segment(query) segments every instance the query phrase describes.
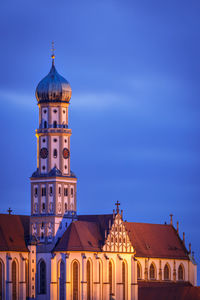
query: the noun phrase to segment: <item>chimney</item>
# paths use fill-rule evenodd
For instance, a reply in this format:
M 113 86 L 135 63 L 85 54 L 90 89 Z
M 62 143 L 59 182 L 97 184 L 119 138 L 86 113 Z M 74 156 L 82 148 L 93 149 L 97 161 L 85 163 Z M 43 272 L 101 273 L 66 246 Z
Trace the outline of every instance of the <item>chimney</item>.
M 173 225 L 173 214 L 170 214 L 170 224 Z
M 185 246 L 185 232 L 183 232 L 183 242 Z
M 179 235 L 179 222 L 177 220 L 177 232 Z
M 189 243 L 189 253 L 191 253 L 191 243 Z

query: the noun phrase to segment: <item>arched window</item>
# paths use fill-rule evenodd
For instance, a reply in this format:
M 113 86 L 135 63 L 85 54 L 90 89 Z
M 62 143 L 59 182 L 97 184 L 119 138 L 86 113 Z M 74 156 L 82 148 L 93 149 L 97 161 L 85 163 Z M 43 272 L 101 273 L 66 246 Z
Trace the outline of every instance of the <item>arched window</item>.
M 109 281 L 110 291 L 110 295 L 113 295 L 114 294 L 114 290 L 113 277 L 113 270 L 114 272 L 113 268 L 113 264 L 110 260 L 109 263 Z
M 54 148 L 53 153 L 54 158 L 57 158 L 57 149 L 55 149 Z
M 86 265 L 87 271 L 87 300 L 90 300 L 91 298 L 91 264 L 89 260 L 87 262 L 87 267 Z
M 142 272 L 141 265 L 138 261 L 137 264 L 137 279 L 141 279 L 142 277 Z
M 53 124 L 53 128 L 57 128 L 57 121 L 54 121 Z
M 4 280 L 4 266 L 2 261 L 0 259 L 0 300 L 5 299 L 3 298 L 4 296 L 3 294 L 4 290 L 3 292 Z
M 39 273 L 38 271 L 39 275 L 39 294 L 46 294 L 46 265 L 44 261 L 42 259 L 39 264 Z
M 12 300 L 17 300 L 17 264 L 15 260 L 12 263 Z
M 28 260 L 26 260 L 25 263 L 25 275 L 26 289 L 26 299 L 30 298 L 29 297 L 29 284 L 28 269 Z
M 47 121 L 44 121 L 44 128 L 47 128 Z
M 65 276 L 64 278 L 65 273 L 65 269 L 64 262 L 61 260 L 58 265 L 58 274 L 59 290 L 59 300 L 64 300 L 64 292 Z
M 179 265 L 178 272 L 178 280 L 184 280 L 184 269 L 182 265 Z
M 152 280 L 156 279 L 156 272 L 154 264 L 152 263 L 150 266 L 149 274 L 150 280 Z
M 127 286 L 126 288 L 127 284 L 127 274 L 126 270 L 127 270 L 126 266 L 126 262 L 124 260 L 122 263 L 122 277 L 123 293 L 123 300 L 127 299 Z
M 72 276 L 73 280 L 72 278 L 73 284 L 73 300 L 78 300 L 78 291 L 79 293 L 78 286 L 79 286 L 78 281 L 78 265 L 77 261 L 74 261 L 73 264 L 72 268 L 73 272 Z
M 164 280 L 170 280 L 170 269 L 167 263 L 164 268 Z

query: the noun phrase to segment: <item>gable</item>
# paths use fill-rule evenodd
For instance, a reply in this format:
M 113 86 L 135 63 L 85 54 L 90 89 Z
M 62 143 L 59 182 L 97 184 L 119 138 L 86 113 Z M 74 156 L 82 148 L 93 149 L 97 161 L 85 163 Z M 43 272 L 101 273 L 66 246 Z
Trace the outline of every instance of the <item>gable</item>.
M 128 233 L 124 225 L 124 223 L 120 214 L 118 212 L 113 221 L 113 223 L 111 227 L 110 227 L 108 235 L 106 237 L 105 243 L 103 247 L 103 251 L 114 252 L 128 252 L 133 253 L 134 251 L 134 249 L 128 235 Z

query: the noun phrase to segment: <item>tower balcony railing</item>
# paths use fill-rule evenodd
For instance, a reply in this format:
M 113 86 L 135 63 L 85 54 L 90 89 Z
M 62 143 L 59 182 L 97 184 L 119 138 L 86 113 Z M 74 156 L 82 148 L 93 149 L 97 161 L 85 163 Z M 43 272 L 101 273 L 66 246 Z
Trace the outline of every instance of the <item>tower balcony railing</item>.
M 36 129 L 36 133 L 39 133 L 37 134 L 42 133 L 71 133 L 71 129 L 60 127 L 57 126 L 57 128 L 51 128 L 53 127 L 46 128 L 42 128 Z

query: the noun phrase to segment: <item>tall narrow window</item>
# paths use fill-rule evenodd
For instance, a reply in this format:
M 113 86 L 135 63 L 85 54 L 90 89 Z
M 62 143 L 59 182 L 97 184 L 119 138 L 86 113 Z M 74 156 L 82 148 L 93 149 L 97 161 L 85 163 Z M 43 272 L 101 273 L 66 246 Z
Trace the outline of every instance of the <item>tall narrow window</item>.
M 39 264 L 39 293 L 42 294 L 46 294 L 46 265 L 44 261 L 42 260 Z
M 42 196 L 46 196 L 46 187 L 42 187 Z
M 183 267 L 181 264 L 178 269 L 178 280 L 184 280 L 184 272 Z
M 53 128 L 57 128 L 57 121 L 54 121 L 53 124 Z
M 155 267 L 152 263 L 150 266 L 150 272 L 149 270 L 150 274 L 150 279 L 152 279 L 150 280 L 155 279 Z
M 47 121 L 44 121 L 44 128 L 47 128 Z
M 164 280 L 169 280 L 170 278 L 170 273 L 169 266 L 166 264 L 164 268 Z
M 65 262 L 61 261 L 59 267 L 59 300 L 64 300 L 64 286 L 65 282 L 64 277 L 64 263 Z
M 73 300 L 78 300 L 78 263 L 75 261 L 73 264 Z
M 38 190 L 36 186 L 34 190 L 35 197 L 37 197 L 38 193 Z
M 3 266 L 3 262 L 0 261 L 0 300 L 4 299 L 3 298 L 3 283 L 4 285 L 3 280 L 3 269 L 4 271 Z
M 125 286 L 126 280 L 126 272 L 125 267 L 125 263 L 123 260 L 122 265 L 122 278 L 123 292 L 123 300 L 127 299 L 125 298 L 126 294 Z
M 68 196 L 68 188 L 64 188 L 64 196 Z
M 67 203 L 65 203 L 65 212 L 67 212 Z
M 42 210 L 45 211 L 45 203 L 42 203 Z
M 137 262 L 137 279 L 141 279 L 141 274 L 142 274 L 141 270 L 141 266 L 139 262 Z
M 87 300 L 90 300 L 91 298 L 91 264 L 89 260 L 87 262 Z
M 112 295 L 113 289 L 113 276 L 112 271 L 113 273 L 112 263 L 113 262 L 109 261 L 109 281 L 110 295 Z
M 54 148 L 53 153 L 54 158 L 57 158 L 57 149 L 55 149 Z
M 25 275 L 26 289 L 26 299 L 30 298 L 29 297 L 29 284 L 28 269 L 28 260 L 26 260 L 25 265 Z
M 52 195 L 53 191 L 53 187 L 51 185 L 49 191 L 50 195 Z
M 71 188 L 71 195 L 73 198 L 73 188 Z
M 59 195 L 61 195 L 61 187 L 59 187 L 58 190 Z
M 13 261 L 12 264 L 12 300 L 17 300 L 17 266 L 16 261 Z

